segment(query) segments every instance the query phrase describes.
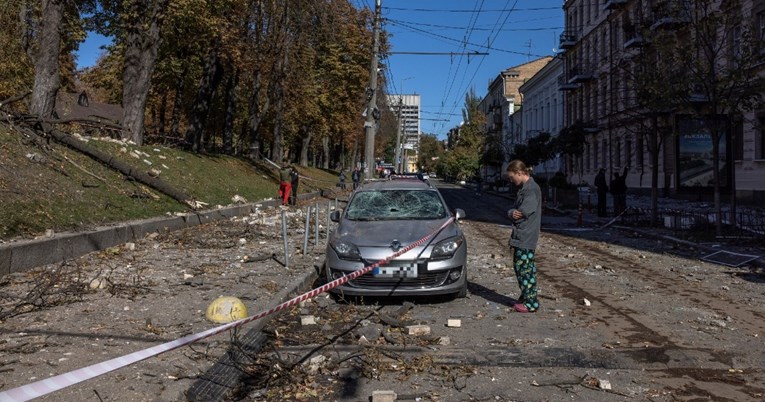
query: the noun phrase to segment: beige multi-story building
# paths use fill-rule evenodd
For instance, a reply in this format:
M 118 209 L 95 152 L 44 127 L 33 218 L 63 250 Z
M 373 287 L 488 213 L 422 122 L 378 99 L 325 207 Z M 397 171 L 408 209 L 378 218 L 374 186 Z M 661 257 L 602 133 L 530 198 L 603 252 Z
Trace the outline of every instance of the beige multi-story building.
M 654 185 L 666 195 L 705 197 L 712 194 L 713 178 L 711 129 L 709 123 L 698 123 L 705 116 L 714 116 L 727 124 L 721 131 L 719 161 L 725 172 L 719 176 L 724 183 L 732 172 L 724 167 L 732 165 L 736 194 L 739 199 L 765 200 L 765 108 L 746 110 L 740 108 L 726 109 L 726 99 L 712 97 L 714 86 L 704 80 L 679 81 L 667 71 L 665 85 L 669 88 L 678 85 L 689 86 L 687 103 L 677 102 L 667 108 L 664 99 L 646 102 L 644 93 L 640 94 L 642 83 L 635 78 L 652 67 L 646 62 L 661 43 L 651 43 L 651 39 L 668 32 L 680 38 L 678 42 L 701 54 L 700 44 L 694 40 L 694 23 L 682 18 L 683 12 L 708 2 L 717 11 L 723 3 L 727 8 L 724 12 L 734 17 L 732 25 L 719 26 L 717 33 L 721 51 L 713 63 L 735 70 L 738 55 L 742 54 L 744 38 L 765 39 L 765 2 L 758 0 L 725 1 L 691 0 L 566 0 L 563 5 L 566 29 L 560 37 L 560 48 L 563 52 L 564 68 L 558 87 L 564 94 L 564 127 L 584 132 L 585 144 L 583 154 L 566 156 L 565 171 L 571 182 L 585 181 L 591 184 L 599 168 L 605 168 L 610 176 L 627 168 L 627 183 L 632 192 L 649 192 Z M 754 63 L 744 71 L 743 77 L 765 76 L 765 63 Z M 654 184 L 652 178 L 654 149 L 657 161 L 658 179 Z M 660 69 L 656 69 L 657 77 L 665 76 Z M 759 53 L 765 56 L 765 47 L 760 47 Z
M 488 142 L 489 147 L 500 147 L 497 151 L 501 151 L 502 160 L 495 164 L 482 166 L 481 175 L 486 179 L 494 179 L 501 175 L 509 161 L 508 157 L 514 145 L 521 142 L 520 117 L 515 119 L 515 112 L 522 106 L 521 86 L 543 68 L 552 60 L 552 56 L 546 56 L 504 70 L 497 76 L 489 82 L 486 95 L 482 98 L 479 108 L 486 116 L 486 135 L 493 140 Z

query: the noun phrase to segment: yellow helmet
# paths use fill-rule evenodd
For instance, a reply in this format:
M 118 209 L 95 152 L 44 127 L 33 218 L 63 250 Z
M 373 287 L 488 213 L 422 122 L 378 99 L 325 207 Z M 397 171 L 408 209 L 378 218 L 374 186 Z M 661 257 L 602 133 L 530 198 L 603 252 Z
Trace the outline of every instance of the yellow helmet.
M 216 299 L 209 305 L 206 311 L 206 318 L 211 322 L 224 324 L 245 318 L 248 316 L 247 308 L 239 298 L 228 296 L 224 296 Z

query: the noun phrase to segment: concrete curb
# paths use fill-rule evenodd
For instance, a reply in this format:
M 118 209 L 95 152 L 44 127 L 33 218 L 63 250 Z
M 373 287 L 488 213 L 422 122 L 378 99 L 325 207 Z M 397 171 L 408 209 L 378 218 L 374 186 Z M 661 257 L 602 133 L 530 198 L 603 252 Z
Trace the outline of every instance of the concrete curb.
M 175 216 L 159 217 L 133 221 L 82 232 L 65 232 L 56 234 L 50 238 L 20 241 L 0 244 L 0 277 L 15 272 L 21 272 L 44 265 L 57 263 L 128 242 L 140 239 L 150 233 L 165 233 L 219 220 L 251 214 L 260 207 L 275 207 L 280 205 L 279 200 L 273 199 L 264 201 L 193 212 Z M 301 194 L 298 199 L 304 200 L 322 197 L 325 193 L 325 189 L 317 192 Z

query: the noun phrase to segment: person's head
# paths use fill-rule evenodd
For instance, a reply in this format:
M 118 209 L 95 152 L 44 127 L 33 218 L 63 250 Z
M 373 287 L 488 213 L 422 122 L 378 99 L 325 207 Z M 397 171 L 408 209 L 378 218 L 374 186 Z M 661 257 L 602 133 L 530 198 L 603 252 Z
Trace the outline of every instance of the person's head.
M 517 159 L 510 162 L 506 170 L 507 178 L 516 185 L 520 185 L 524 183 L 529 179 L 532 169 L 526 165 L 523 161 Z
M 604 174 L 605 172 L 605 168 L 601 168 L 599 171 L 599 173 Z

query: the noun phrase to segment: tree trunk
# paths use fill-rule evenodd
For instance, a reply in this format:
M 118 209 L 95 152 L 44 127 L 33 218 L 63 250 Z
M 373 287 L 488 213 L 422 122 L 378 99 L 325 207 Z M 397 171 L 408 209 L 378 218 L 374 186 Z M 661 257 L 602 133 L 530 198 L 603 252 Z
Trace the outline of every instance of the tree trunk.
M 193 199 L 182 191 L 174 187 L 168 183 L 158 178 L 150 176 L 148 173 L 137 168 L 116 158 L 112 155 L 96 149 L 64 132 L 55 129 L 48 124 L 44 123 L 45 132 L 49 133 L 54 139 L 95 159 L 133 179 L 150 187 L 186 205 L 194 207 Z
M 42 18 L 40 30 L 39 49 L 35 63 L 35 77 L 30 106 L 30 112 L 44 119 L 51 118 L 54 112 L 57 93 L 60 85 L 59 58 L 64 4 L 64 0 L 42 0 Z
M 161 40 L 161 28 L 169 0 L 155 0 L 152 8 L 148 0 L 140 1 L 136 0 L 128 11 L 127 28 L 125 57 L 123 75 L 123 117 L 122 124 L 128 139 L 139 145 L 143 144 L 145 116 L 144 117 L 146 103 L 151 82 L 151 77 L 156 61 Z M 145 22 L 142 17 L 148 15 L 149 20 Z M 146 10 L 151 8 L 151 12 L 146 14 Z
M 329 159 L 330 153 L 329 138 L 330 137 L 326 136 L 322 138 L 322 149 L 323 153 L 322 168 L 325 169 L 329 169 L 329 163 L 330 165 Z
M 287 76 L 287 72 L 289 61 L 290 42 L 289 25 L 289 1 L 283 4 L 283 13 L 280 22 L 280 35 L 277 35 L 277 39 L 278 50 L 277 54 L 282 56 L 277 61 L 273 71 L 275 72 L 274 76 L 270 83 L 272 84 L 270 92 L 273 94 L 275 101 L 273 138 L 272 149 L 271 147 L 272 160 L 280 161 L 284 155 L 284 119 L 286 95 Z
M 216 40 L 207 58 L 204 71 L 192 109 L 189 118 L 189 126 L 185 135 L 185 141 L 192 151 L 197 152 L 204 150 L 203 139 L 211 104 L 215 91 L 221 80 L 222 76 L 222 68 L 218 51 L 218 40 Z
M 175 92 L 173 110 L 171 118 L 171 131 L 170 136 L 175 140 L 181 140 L 180 127 L 180 120 L 183 107 L 183 95 L 185 91 L 185 77 L 188 71 L 188 67 L 184 67 L 182 74 L 178 77 Z
M 260 144 L 259 127 L 263 117 L 270 107 L 270 96 L 267 95 L 263 105 L 260 104 L 260 95 L 262 88 L 262 71 L 257 67 L 253 74 L 253 86 L 250 98 L 250 103 L 249 108 L 247 125 L 250 142 L 250 149 L 249 154 L 251 159 L 260 159 Z
M 234 124 L 236 109 L 236 90 L 238 83 L 238 70 L 234 70 L 230 75 L 227 81 L 225 92 L 225 110 L 223 136 L 223 153 L 229 155 L 233 153 L 233 138 Z
M 302 166 L 308 166 L 308 153 L 313 135 L 313 130 L 306 128 L 305 129 L 302 134 L 302 140 L 300 158 L 298 163 Z
M 165 131 L 166 125 L 166 114 L 167 102 L 168 98 L 167 95 L 167 91 L 164 91 L 161 97 L 159 108 L 159 116 L 158 133 L 161 143 L 166 144 L 166 135 Z
M 658 124 L 658 119 L 655 115 L 653 118 L 653 130 L 651 134 L 649 146 L 650 147 L 651 169 L 651 215 L 650 220 L 652 228 L 658 226 L 658 196 L 659 158 L 659 142 L 660 130 Z

